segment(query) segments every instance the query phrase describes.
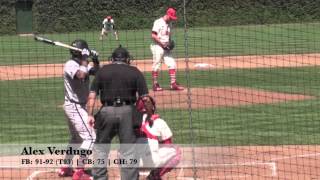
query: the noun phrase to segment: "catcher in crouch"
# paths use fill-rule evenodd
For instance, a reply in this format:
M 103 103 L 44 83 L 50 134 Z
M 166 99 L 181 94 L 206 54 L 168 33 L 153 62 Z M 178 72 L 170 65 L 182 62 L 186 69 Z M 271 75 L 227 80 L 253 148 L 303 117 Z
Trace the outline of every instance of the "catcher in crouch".
M 140 156 L 140 160 L 142 160 L 141 165 L 144 169 L 151 169 L 150 173 L 147 177 L 147 180 L 161 180 L 161 177 L 173 169 L 180 162 L 181 156 L 181 151 L 178 146 L 172 145 L 172 137 L 173 135 L 169 127 L 165 121 L 161 119 L 159 115 L 155 113 L 156 108 L 154 99 L 149 96 L 143 99 L 139 99 L 137 103 L 137 110 L 143 113 L 143 117 L 140 129 L 137 130 L 137 144 L 139 144 L 138 155 Z

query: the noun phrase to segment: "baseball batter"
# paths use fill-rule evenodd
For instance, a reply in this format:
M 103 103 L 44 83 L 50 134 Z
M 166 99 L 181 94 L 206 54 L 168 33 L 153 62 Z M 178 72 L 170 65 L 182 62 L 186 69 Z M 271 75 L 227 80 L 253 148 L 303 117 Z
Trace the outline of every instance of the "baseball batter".
M 104 34 L 106 37 L 110 31 L 115 37 L 117 41 L 118 39 L 118 34 L 116 30 L 115 31 L 115 27 L 114 18 L 113 20 L 112 16 L 107 16 L 103 21 L 103 23 L 102 21 L 103 26 L 101 31 L 100 40 L 104 40 L 103 39 Z
M 154 114 L 155 108 L 155 101 L 151 97 L 151 104 L 147 102 L 145 108 L 146 113 L 143 115 L 143 119 L 142 124 L 140 128 L 140 138 L 136 139 L 138 144 L 143 144 L 147 143 L 147 146 L 139 146 L 139 152 L 142 162 L 142 166 L 148 168 L 153 168 L 147 178 L 148 179 L 159 180 L 165 174 L 173 169 L 180 161 L 181 157 L 181 153 L 180 149 L 172 144 L 172 137 L 173 135 L 168 125 L 158 114 Z
M 160 86 L 157 80 L 158 78 L 158 72 L 161 66 L 162 60 L 164 60 L 164 62 L 167 66 L 169 70 L 170 82 L 170 86 L 171 90 L 181 90 L 185 89 L 176 82 L 176 64 L 175 60 L 172 55 L 170 46 L 171 38 L 171 27 L 170 22 L 177 20 L 176 10 L 172 8 L 168 8 L 166 14 L 162 17 L 154 21 L 152 32 L 152 36 L 153 42 L 150 47 L 151 51 L 153 55 L 152 76 L 153 82 L 153 91 L 161 91 L 163 90 Z
M 82 40 L 75 40 L 71 45 L 83 50 L 80 52 L 74 50 L 70 50 L 71 55 L 72 55 L 71 59 L 66 62 L 64 66 L 64 89 L 65 99 L 63 108 L 67 119 L 69 129 L 71 136 L 69 143 L 69 147 L 76 149 L 91 150 L 93 146 L 95 139 L 95 133 L 93 129 L 89 127 L 88 122 L 88 114 L 86 108 L 87 98 L 89 94 L 89 75 L 94 75 L 99 67 L 99 63 L 98 58 L 96 52 L 93 56 L 94 67 L 88 65 L 88 58 L 90 54 L 88 45 L 86 41 Z M 58 175 L 62 177 L 69 176 L 73 176 L 73 180 L 81 179 L 85 179 L 85 176 L 89 176 L 84 173 L 84 166 L 80 164 L 74 172 L 71 167 L 71 163 L 68 167 L 64 167 L 60 169 Z M 73 155 L 71 154 L 65 155 L 65 159 L 73 159 Z M 81 156 L 79 162 L 86 158 L 85 156 Z

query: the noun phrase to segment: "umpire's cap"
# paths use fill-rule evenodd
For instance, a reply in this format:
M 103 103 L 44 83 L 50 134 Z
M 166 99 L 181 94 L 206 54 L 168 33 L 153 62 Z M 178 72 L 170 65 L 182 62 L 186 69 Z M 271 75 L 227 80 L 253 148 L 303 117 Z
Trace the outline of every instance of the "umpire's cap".
M 131 57 L 128 51 L 120 45 L 119 46 L 119 47 L 114 50 L 112 54 L 111 60 L 114 61 L 119 61 L 124 62 L 128 64 L 130 64 Z

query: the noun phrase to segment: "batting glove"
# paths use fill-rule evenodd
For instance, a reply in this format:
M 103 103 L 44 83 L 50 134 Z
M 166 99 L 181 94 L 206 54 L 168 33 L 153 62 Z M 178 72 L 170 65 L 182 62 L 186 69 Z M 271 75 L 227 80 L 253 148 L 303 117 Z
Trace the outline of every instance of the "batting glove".
M 99 66 L 99 62 L 98 57 L 99 55 L 97 51 L 93 50 L 91 50 L 91 54 L 90 54 L 92 57 L 92 61 L 94 64 L 98 64 Z
M 92 53 L 89 55 L 94 56 L 99 56 L 99 53 L 97 51 L 93 50 L 89 51 Z
M 90 53 L 90 51 L 88 49 L 84 48 L 84 50 L 83 48 L 81 52 L 82 58 L 83 59 L 87 59 L 89 57 Z

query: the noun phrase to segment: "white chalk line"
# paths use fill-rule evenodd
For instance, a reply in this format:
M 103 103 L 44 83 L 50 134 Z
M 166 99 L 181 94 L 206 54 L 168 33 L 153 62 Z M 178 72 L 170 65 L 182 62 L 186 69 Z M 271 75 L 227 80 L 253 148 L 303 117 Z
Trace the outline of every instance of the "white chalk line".
M 271 176 L 275 177 L 276 175 L 277 177 L 277 165 L 275 161 L 290 159 L 297 158 L 303 158 L 316 156 L 320 156 L 320 153 L 312 153 L 310 154 L 303 154 L 290 156 L 275 158 L 271 158 L 269 162 L 264 162 L 260 161 L 254 162 L 236 163 L 226 164 L 197 164 L 195 168 L 200 167 L 210 167 L 229 166 L 249 166 L 262 165 L 266 165 L 270 167 L 271 171 Z M 53 170 L 47 171 L 49 170 L 45 171 L 35 171 L 26 179 L 29 180 L 34 180 L 32 179 L 42 173 L 52 172 L 56 172 L 58 170 Z M 178 177 L 180 178 L 182 175 L 184 167 L 185 168 L 191 168 L 194 166 L 190 165 L 188 166 L 186 165 L 181 167 L 179 173 Z M 0 168 L 21 168 L 21 166 L 1 166 L 0 164 Z M 141 175 L 147 175 L 147 172 L 140 172 Z M 240 175 L 234 175 L 236 176 L 231 175 L 230 177 L 232 176 L 241 178 Z M 186 178 L 192 178 L 193 180 L 193 177 L 183 177 Z M 215 177 L 218 178 L 218 177 L 219 176 Z M 216 178 L 214 177 L 213 177 L 211 178 Z
M 319 156 L 320 154 L 320 153 L 313 153 L 309 154 L 305 154 L 295 155 L 283 157 L 275 158 L 271 158 L 271 161 L 283 160 L 297 158 L 304 158 L 308 157 Z
M 189 179 L 192 180 L 196 179 L 197 180 L 201 180 L 201 178 L 196 178 L 189 176 L 184 176 L 183 173 L 183 168 L 181 168 L 178 175 L 176 179 L 189 180 Z M 243 178 L 248 178 L 252 176 L 249 175 L 227 175 L 222 177 L 224 178 L 222 179 L 231 179 L 238 178 L 236 179 Z M 207 176 L 206 179 L 221 179 L 221 176 Z
M 28 178 L 27 176 L 27 180 L 32 180 L 38 176 L 39 174 L 46 173 L 53 173 L 51 172 L 56 173 L 58 172 L 58 169 L 55 170 L 39 170 L 33 171 L 33 172 Z
M 261 165 L 265 166 L 265 165 L 269 167 L 271 171 L 271 176 L 273 177 L 277 176 L 277 167 L 276 162 L 246 162 L 242 163 L 235 163 L 217 164 L 196 164 L 195 167 L 191 166 L 182 166 L 179 172 L 178 177 L 181 177 L 186 178 L 183 175 L 184 168 L 204 168 L 212 168 L 221 166 L 222 167 L 228 167 L 236 166 L 234 167 L 241 166 L 261 166 Z M 227 176 L 223 176 L 225 178 L 245 178 L 251 175 L 225 175 Z M 209 176 L 212 178 L 217 178 L 222 177 L 220 176 Z M 187 178 L 189 178 L 188 176 Z

